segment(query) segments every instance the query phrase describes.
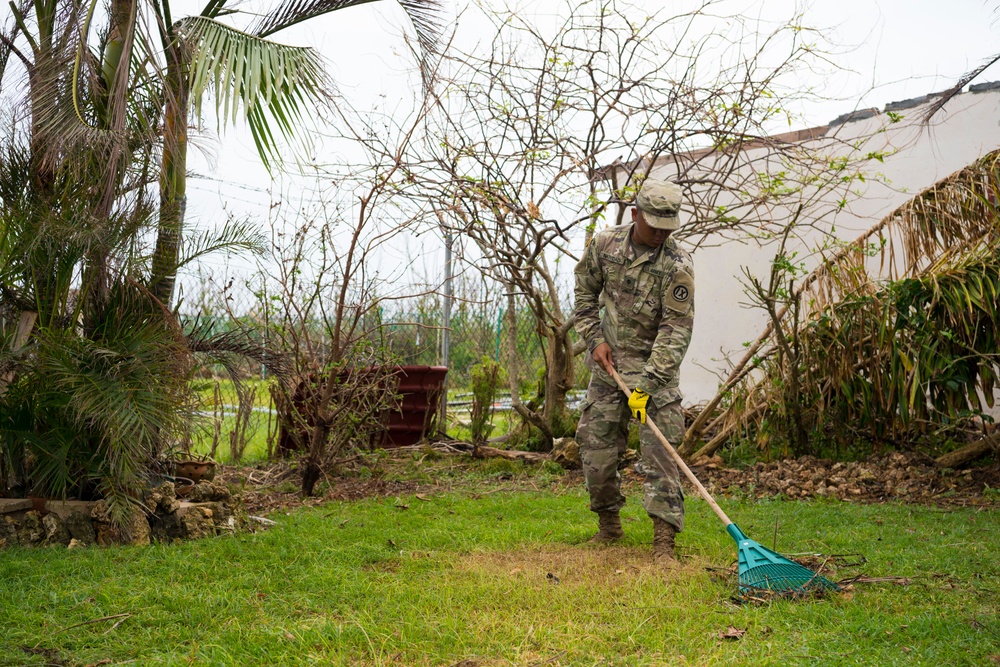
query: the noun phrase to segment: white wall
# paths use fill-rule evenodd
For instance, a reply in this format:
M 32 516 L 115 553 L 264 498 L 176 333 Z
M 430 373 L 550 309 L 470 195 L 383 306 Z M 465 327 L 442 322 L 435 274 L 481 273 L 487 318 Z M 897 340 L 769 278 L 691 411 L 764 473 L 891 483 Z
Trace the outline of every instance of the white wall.
M 852 240 L 922 190 L 1000 146 L 1000 91 L 965 93 L 955 98 L 927 125 L 922 125 L 920 119 L 927 105 L 898 111 L 905 118 L 893 124 L 886 113 L 868 119 L 832 126 L 826 136 L 851 142 L 859 138 L 863 141 L 862 154 L 874 150 L 895 151 L 885 157 L 883 163 L 871 161 L 866 169 L 871 175 L 882 174 L 885 180 L 869 179 L 853 187 L 855 196 L 845 208 L 830 218 L 839 240 Z M 694 251 L 696 278 L 696 316 L 693 340 L 682 368 L 681 386 L 687 403 L 703 402 L 714 396 L 720 381 L 744 352 L 743 343 L 754 341 L 766 325 L 767 318 L 763 310 L 747 308 L 749 301 L 741 283 L 741 268 L 746 267 L 755 275 L 766 281 L 777 245 L 760 246 L 755 243 L 729 242 L 719 247 L 700 247 Z M 810 270 L 820 258 L 809 251 L 823 241 L 819 231 L 806 234 L 806 241 L 795 245 Z M 836 209 L 835 202 L 828 202 L 831 210 Z

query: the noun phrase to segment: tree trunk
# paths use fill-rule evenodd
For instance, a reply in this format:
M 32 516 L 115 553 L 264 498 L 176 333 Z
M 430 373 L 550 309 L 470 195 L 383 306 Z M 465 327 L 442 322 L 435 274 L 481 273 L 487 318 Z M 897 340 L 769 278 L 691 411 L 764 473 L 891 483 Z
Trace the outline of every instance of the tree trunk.
M 566 436 L 566 397 L 573 384 L 574 372 L 573 346 L 565 326 L 548 328 L 547 342 L 548 346 L 547 357 L 544 416 L 552 431 L 554 437 Z
M 310 435 L 311 439 L 308 455 L 302 460 L 303 469 L 302 474 L 302 483 L 301 492 L 303 497 L 308 497 L 313 495 L 315 485 L 322 475 L 323 462 L 326 446 L 330 436 L 330 428 L 329 421 L 317 415 L 315 418 L 317 422 Z M 321 411 L 326 412 L 324 405 Z
M 165 89 L 164 134 L 160 181 L 160 206 L 158 234 L 152 264 L 151 289 L 155 297 L 168 307 L 171 307 L 184 223 L 186 204 L 186 173 L 187 125 L 189 90 L 187 78 L 188 65 L 184 45 L 176 41 L 166 50 L 168 71 Z
M 517 372 L 518 365 L 517 336 L 516 306 L 513 296 L 513 285 L 503 285 L 508 292 L 507 297 L 508 302 L 506 315 L 508 323 L 507 348 L 509 368 L 508 366 L 508 375 L 512 407 L 524 420 L 539 429 L 543 434 L 547 442 L 547 449 L 551 447 L 553 435 L 550 423 L 545 419 L 545 415 L 531 409 L 522 402 L 520 395 L 519 379 Z

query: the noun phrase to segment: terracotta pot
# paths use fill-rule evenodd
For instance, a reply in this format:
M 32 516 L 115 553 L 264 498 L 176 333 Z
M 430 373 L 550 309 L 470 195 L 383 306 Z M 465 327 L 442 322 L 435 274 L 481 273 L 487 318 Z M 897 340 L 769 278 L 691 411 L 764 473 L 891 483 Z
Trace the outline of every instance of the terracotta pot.
M 216 462 L 212 461 L 197 461 L 189 460 L 187 461 L 178 461 L 174 463 L 174 472 L 175 476 L 189 479 L 195 483 L 202 481 L 210 481 L 214 479 Z

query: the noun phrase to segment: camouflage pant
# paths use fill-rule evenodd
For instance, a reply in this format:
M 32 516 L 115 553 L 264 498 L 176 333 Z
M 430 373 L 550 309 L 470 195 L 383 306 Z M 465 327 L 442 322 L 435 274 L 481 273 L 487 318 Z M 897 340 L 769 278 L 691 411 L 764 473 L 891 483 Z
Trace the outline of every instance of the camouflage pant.
M 629 422 L 631 418 L 627 404 L 627 399 L 619 389 L 598 381 L 592 381 L 589 386 L 576 434 L 579 445 L 587 487 L 590 495 L 590 509 L 595 512 L 620 510 L 626 503 L 620 489 L 619 456 L 626 451 Z M 640 425 L 641 462 L 635 467 L 645 477 L 643 507 L 650 516 L 658 517 L 675 526 L 678 531 L 683 528 L 684 514 L 683 495 L 677 466 L 649 428 Z M 679 443 L 685 433 L 679 399 L 661 406 L 656 404 L 655 396 L 648 402 L 647 417 L 652 418 L 671 444 Z

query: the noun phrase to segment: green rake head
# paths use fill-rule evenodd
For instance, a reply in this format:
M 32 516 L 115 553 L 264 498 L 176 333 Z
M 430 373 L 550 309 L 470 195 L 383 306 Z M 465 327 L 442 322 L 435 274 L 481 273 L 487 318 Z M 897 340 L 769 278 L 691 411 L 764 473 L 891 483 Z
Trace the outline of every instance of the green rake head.
M 735 523 L 729 523 L 725 529 L 736 542 L 738 549 L 738 572 L 740 593 L 745 594 L 757 591 L 769 591 L 779 593 L 811 593 L 829 590 L 838 591 L 838 585 L 809 569 L 792 561 L 746 537 Z

